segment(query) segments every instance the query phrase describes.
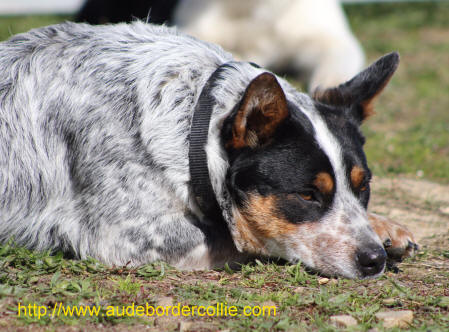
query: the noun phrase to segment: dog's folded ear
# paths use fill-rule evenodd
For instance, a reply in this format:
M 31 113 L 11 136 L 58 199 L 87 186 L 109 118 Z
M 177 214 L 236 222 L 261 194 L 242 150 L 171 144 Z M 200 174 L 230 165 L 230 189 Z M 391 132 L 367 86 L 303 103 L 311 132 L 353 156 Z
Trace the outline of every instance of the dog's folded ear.
M 398 67 L 399 61 L 399 54 L 395 51 L 380 58 L 370 66 L 350 80 L 334 88 L 323 90 L 318 89 L 314 92 L 313 97 L 316 101 L 330 105 L 347 107 L 355 118 L 360 123 L 374 113 L 373 108 L 373 102 L 376 96 L 380 94 Z
M 273 74 L 267 72 L 261 74 L 252 80 L 248 86 L 240 103 L 237 108 L 226 121 L 225 126 L 229 126 L 228 135 L 224 136 L 226 148 L 240 149 L 246 147 L 254 148 L 268 142 L 274 133 L 276 129 L 287 117 L 289 112 L 285 95 L 279 83 Z

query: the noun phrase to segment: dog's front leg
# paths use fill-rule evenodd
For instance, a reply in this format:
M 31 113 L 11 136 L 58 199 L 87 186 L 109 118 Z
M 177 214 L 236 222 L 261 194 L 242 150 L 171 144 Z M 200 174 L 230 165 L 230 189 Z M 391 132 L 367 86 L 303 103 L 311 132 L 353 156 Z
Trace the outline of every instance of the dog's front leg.
M 368 213 L 368 218 L 374 231 L 377 233 L 383 244 L 388 256 L 388 260 L 395 262 L 400 261 L 406 257 L 412 256 L 418 248 L 417 244 L 412 233 L 404 226 L 397 223 L 385 217 L 372 213 Z

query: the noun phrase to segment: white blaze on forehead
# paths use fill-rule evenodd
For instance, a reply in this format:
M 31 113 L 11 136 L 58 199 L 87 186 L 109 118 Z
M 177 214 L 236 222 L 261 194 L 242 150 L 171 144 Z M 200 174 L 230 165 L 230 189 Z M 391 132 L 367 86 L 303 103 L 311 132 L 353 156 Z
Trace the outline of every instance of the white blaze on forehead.
M 305 102 L 303 98 L 300 103 L 300 111 L 305 114 L 313 126 L 315 133 L 315 139 L 320 147 L 327 156 L 334 171 L 336 186 L 336 190 L 333 205 L 330 210 L 316 226 L 311 233 L 301 230 L 297 237 L 301 239 L 300 243 L 296 243 L 296 252 L 290 253 L 293 258 L 298 257 L 307 265 L 329 274 L 337 274 L 352 278 L 358 277 L 359 272 L 354 259 L 355 250 L 364 244 L 358 241 L 365 241 L 381 243 L 376 234 L 368 227 L 369 223 L 364 208 L 352 191 L 345 168 L 343 155 L 344 149 L 340 142 L 332 133 L 324 120 L 315 108 L 312 101 Z M 325 246 L 317 246 L 312 244 L 318 239 L 325 239 L 330 237 L 335 239 L 335 244 L 330 247 L 324 242 Z
M 332 134 L 324 120 L 317 111 L 312 103 L 308 103 L 305 107 L 301 107 L 300 111 L 304 113 L 310 121 L 315 131 L 315 139 L 320 147 L 328 157 L 334 172 L 336 183 L 336 189 L 334 201 L 330 214 L 334 224 L 339 219 L 343 217 L 355 226 L 363 226 L 368 225 L 368 221 L 366 217 L 366 213 L 360 202 L 354 195 L 350 187 L 349 181 L 347 177 L 343 160 L 343 148 L 337 138 Z
M 327 126 L 317 112 L 305 112 L 312 124 L 315 130 L 315 139 L 324 152 L 325 152 L 329 159 L 333 168 L 336 179 L 337 185 L 337 192 L 347 188 L 347 180 L 346 182 L 344 167 L 342 159 L 342 151 L 340 143 L 330 132 Z
M 336 178 L 337 186 L 337 194 L 349 189 L 345 174 L 344 163 L 343 165 L 342 149 L 340 143 L 330 131 L 324 121 L 315 109 L 314 107 L 312 110 L 306 109 L 300 109 L 307 116 L 315 130 L 315 139 L 328 157 L 332 166 Z

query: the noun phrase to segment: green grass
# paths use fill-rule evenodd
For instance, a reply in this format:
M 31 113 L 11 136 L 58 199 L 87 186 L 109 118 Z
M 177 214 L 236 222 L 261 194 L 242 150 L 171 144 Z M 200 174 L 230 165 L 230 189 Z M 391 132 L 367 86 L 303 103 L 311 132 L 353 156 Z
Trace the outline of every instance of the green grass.
M 383 54 L 395 50 L 401 54 L 401 64 L 391 83 L 380 97 L 377 104 L 377 115 L 367 121 L 364 128 L 367 138 L 366 152 L 371 166 L 375 174 L 383 176 L 401 173 L 420 176 L 445 183 L 449 183 L 449 113 L 447 109 L 449 102 L 449 43 L 449 3 L 430 3 L 432 4 L 347 6 L 346 9 L 353 29 L 366 51 L 368 59 L 372 61 Z
M 424 248 L 415 258 L 407 260 L 401 267 L 403 272 L 396 274 L 389 272 L 377 280 L 358 281 L 332 278 L 328 283 L 320 285 L 318 276 L 305 272 L 301 265 L 281 265 L 273 263 L 264 264 L 257 262 L 242 266 L 239 271 L 180 272 L 162 263 L 149 264 L 137 269 L 119 268 L 108 268 L 92 260 L 81 261 L 66 259 L 60 254 L 51 256 L 47 253 L 37 253 L 9 245 L 0 247 L 0 302 L 3 312 L 0 316 L 0 326 L 51 326 L 55 328 L 71 325 L 83 326 L 88 329 L 101 327 L 140 328 L 147 325 L 158 327 L 158 319 L 142 317 L 106 317 L 106 306 L 148 305 L 157 305 L 160 299 L 168 297 L 175 303 L 192 306 L 213 305 L 220 302 L 235 306 L 241 310 L 246 306 L 263 305 L 276 305 L 276 316 L 266 317 L 212 317 L 164 318 L 164 330 L 177 330 L 180 321 L 193 321 L 193 330 L 206 329 L 229 328 L 236 331 L 251 329 L 259 331 L 312 328 L 324 331 L 335 331 L 329 320 L 332 315 L 349 314 L 358 320 L 357 331 L 370 329 L 375 327 L 382 331 L 382 323 L 377 321 L 374 314 L 383 310 L 413 310 L 415 314 L 412 326 L 414 330 L 442 331 L 449 322 L 448 308 L 449 304 L 449 270 L 439 268 L 449 263 L 447 249 L 436 249 Z M 18 316 L 18 302 L 23 306 L 32 305 L 45 306 L 50 313 L 55 304 L 91 306 L 102 305 L 100 316 L 40 317 Z
M 357 319 L 358 325 L 351 330 L 364 331 L 374 328 L 383 331 L 382 323 L 375 318 L 375 313 L 382 310 L 413 310 L 414 318 L 411 329 L 418 331 L 444 331 L 449 324 L 449 234 L 428 241 L 416 257 L 400 265 L 402 271 L 398 274 L 389 273 L 377 280 L 361 281 L 334 279 L 324 285 L 319 285 L 319 277 L 308 273 L 299 265 L 263 264 L 259 262 L 242 266 L 238 272 L 232 270 L 197 272 L 180 272 L 162 263 L 155 263 L 135 269 L 106 267 L 93 260 L 78 261 L 66 259 L 60 254 L 38 253 L 8 245 L 0 246 L 0 330 L 64 330 L 79 325 L 87 330 L 140 330 L 149 327 L 155 330 L 179 330 L 180 321 L 193 323 L 191 331 L 229 329 L 233 331 L 337 330 L 330 322 L 330 316 L 338 314 L 349 314 Z M 401 64 L 397 73 L 377 103 L 377 115 L 368 120 L 363 128 L 367 138 L 366 152 L 375 174 L 385 176 L 404 174 L 415 176 L 418 172 L 423 178 L 449 183 L 449 32 L 449 2 L 423 5 L 383 5 L 347 6 L 346 10 L 355 33 L 365 48 L 369 62 L 393 49 L 401 53 Z M 274 304 L 278 308 L 276 317 L 155 318 L 135 317 L 107 317 L 104 307 L 147 303 L 154 306 L 167 297 L 175 303 L 190 305 L 210 305 L 219 301 L 242 308 L 246 305 Z M 18 303 L 42 305 L 52 308 L 55 304 L 92 306 L 101 305 L 103 309 L 98 317 L 17 317 Z M 67 16 L 0 17 L 0 40 L 31 28 L 67 20 Z M 438 211 L 439 207 L 429 200 L 428 209 Z
M 0 17 L 0 40 L 4 40 L 7 39 L 13 35 L 18 33 L 25 32 L 33 28 L 53 24 L 59 23 L 66 20 L 70 20 L 70 16 L 56 15 L 48 15 L 44 16 L 22 16 Z

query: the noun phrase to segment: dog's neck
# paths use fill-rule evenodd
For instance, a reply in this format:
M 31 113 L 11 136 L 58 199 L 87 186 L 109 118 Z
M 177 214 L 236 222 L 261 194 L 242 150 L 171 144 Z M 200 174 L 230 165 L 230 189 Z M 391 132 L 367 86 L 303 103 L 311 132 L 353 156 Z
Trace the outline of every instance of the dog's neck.
M 219 134 L 223 120 L 233 108 L 223 104 L 220 100 L 222 96 L 220 89 L 236 82 L 229 82 L 229 72 L 240 71 L 241 66 L 257 69 L 261 67 L 253 63 L 231 61 L 220 65 L 210 76 L 202 89 L 194 110 L 190 127 L 189 164 L 190 181 L 195 200 L 199 208 L 204 215 L 201 222 L 209 224 L 223 223 L 223 217 L 228 220 L 226 210 L 229 210 L 230 204 L 225 186 L 225 174 L 222 169 L 227 167 L 227 158 L 223 154 Z M 242 88 L 237 93 L 231 94 L 240 98 L 247 83 L 244 78 Z M 219 163 L 223 163 L 222 167 L 217 167 Z M 240 75 L 243 79 L 246 75 Z
M 189 152 L 189 165 L 190 179 L 193 194 L 197 204 L 204 215 L 202 222 L 208 224 L 213 222 L 222 224 L 223 220 L 221 209 L 216 198 L 209 174 L 208 162 L 205 147 L 208 141 L 209 127 L 211 118 L 216 101 L 212 95 L 212 91 L 216 85 L 219 78 L 222 73 L 229 65 L 226 63 L 216 69 L 209 78 L 202 90 L 194 110 L 190 129 Z
M 189 167 L 191 190 L 194 194 L 197 208 L 202 215 L 197 215 L 201 221 L 202 227 L 211 229 L 215 228 L 234 234 L 234 219 L 233 204 L 226 185 L 226 175 L 229 165 L 227 154 L 223 147 L 220 134 L 224 121 L 240 101 L 247 86 L 252 79 L 262 72 L 256 65 L 244 62 L 231 61 L 219 66 L 209 77 L 202 90 L 194 110 L 191 125 L 189 155 L 190 163 Z M 198 120 L 198 116 L 208 118 Z M 199 124 L 202 128 L 194 128 Z M 199 155 L 199 158 L 191 161 Z

